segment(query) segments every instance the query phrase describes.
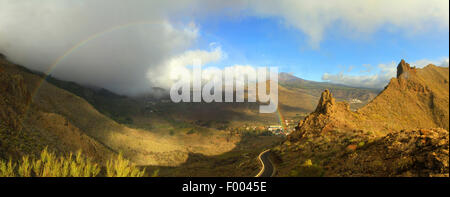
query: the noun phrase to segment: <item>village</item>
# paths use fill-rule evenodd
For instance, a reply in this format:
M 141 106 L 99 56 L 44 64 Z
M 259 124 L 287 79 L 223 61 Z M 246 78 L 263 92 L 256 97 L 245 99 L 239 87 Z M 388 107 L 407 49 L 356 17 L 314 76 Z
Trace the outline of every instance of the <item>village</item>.
M 285 120 L 279 124 L 275 125 L 261 126 L 244 126 L 240 128 L 237 128 L 238 133 L 250 133 L 254 135 L 270 135 L 283 137 L 287 136 L 294 131 L 295 131 L 295 127 L 296 125 L 294 120 Z
M 234 127 L 229 125 L 230 121 L 215 121 L 199 120 L 192 122 L 193 124 L 204 127 L 211 128 L 215 128 L 221 130 L 226 130 L 232 133 L 245 135 L 260 136 L 277 136 L 284 137 L 295 131 L 296 122 L 292 119 L 284 119 L 286 120 L 281 120 L 276 124 L 271 124 L 267 121 L 267 125 L 261 125 L 257 123 L 253 125 L 246 123 L 248 124 L 239 125 Z M 173 103 L 170 99 L 148 99 L 146 102 L 145 109 L 144 111 L 148 113 L 159 113 L 162 111 L 160 108 L 165 105 Z

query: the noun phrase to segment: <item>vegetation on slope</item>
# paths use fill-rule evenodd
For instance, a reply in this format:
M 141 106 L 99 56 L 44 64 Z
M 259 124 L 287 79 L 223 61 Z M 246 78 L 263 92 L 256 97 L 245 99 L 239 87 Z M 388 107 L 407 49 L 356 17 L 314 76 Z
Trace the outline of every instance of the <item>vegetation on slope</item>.
M 0 177 L 95 177 L 99 176 L 116 177 L 141 177 L 145 174 L 145 169 L 141 169 L 137 167 L 129 161 L 123 158 L 120 153 L 116 158 L 112 158 L 107 162 L 106 166 L 102 166 L 83 154 L 80 149 L 75 155 L 71 153 L 64 156 L 58 156 L 54 153 L 48 151 L 46 147 L 41 153 L 40 157 L 36 157 L 25 155 L 18 162 L 14 162 L 10 159 L 8 162 L 0 160 Z M 102 170 L 107 172 L 105 174 Z
M 23 155 L 38 156 L 43 148 L 47 146 L 50 150 L 62 153 L 76 152 L 77 149 L 82 149 L 85 154 L 100 162 L 114 153 L 106 147 L 80 130 L 72 121 L 57 111 L 51 111 L 47 109 L 43 109 L 45 105 L 40 102 L 36 104 L 32 94 L 31 94 L 39 83 L 39 77 L 22 67 L 13 64 L 9 62 L 4 58 L 0 58 L 0 159 L 4 159 L 11 158 L 15 160 L 20 159 Z M 45 101 L 50 102 L 57 97 L 69 97 L 66 95 L 52 94 L 53 98 Z
M 212 129 L 207 129 L 211 132 L 196 132 L 192 134 L 186 134 L 189 128 L 174 131 L 173 135 L 169 135 L 169 131 L 175 128 L 168 124 L 152 124 L 160 127 L 152 130 L 131 128 L 127 125 L 120 124 L 101 113 L 84 99 L 49 83 L 40 76 L 10 62 L 4 58 L 0 58 L 0 136 L 0 158 L 5 159 L 12 157 L 15 161 L 25 155 L 38 155 L 44 146 L 48 146 L 49 150 L 57 152 L 58 154 L 74 152 L 80 149 L 88 156 L 97 162 L 104 163 L 113 155 L 122 152 L 124 157 L 139 165 L 149 165 L 174 166 L 179 165 L 187 160 L 189 152 L 207 155 L 216 155 L 221 154 L 234 148 L 240 137 L 236 136 L 231 137 L 225 132 Z M 159 121 L 158 115 L 142 116 L 144 122 Z
M 274 148 L 274 152 L 281 158 L 277 164 L 278 176 L 297 176 L 306 177 L 311 176 L 315 177 L 324 176 L 352 176 L 356 177 L 363 176 L 381 177 L 394 176 L 409 177 L 420 176 L 424 177 L 449 176 L 449 132 L 443 129 L 420 129 L 418 130 L 404 130 L 390 133 L 382 137 L 375 137 L 369 134 L 361 132 L 354 132 L 336 131 L 324 133 L 313 137 L 309 136 L 294 142 L 286 141 L 281 145 Z
M 133 122 L 131 114 L 138 112 L 138 105 L 136 105 L 136 101 L 128 97 L 121 95 L 116 94 L 108 90 L 101 88 L 97 89 L 93 88 L 88 88 L 73 82 L 69 82 L 57 79 L 51 76 L 46 76 L 46 81 L 60 88 L 68 91 L 86 100 L 100 112 L 115 121 L 122 124 L 132 124 Z
M 175 104 L 170 102 L 164 103 L 158 102 L 161 100 L 169 100 L 164 96 L 160 97 L 169 93 L 165 90 L 154 88 L 158 92 L 157 96 L 153 95 L 144 95 L 136 97 L 130 97 L 119 95 L 104 89 L 84 86 L 73 82 L 68 82 L 49 76 L 45 76 L 46 81 L 60 88 L 68 91 L 86 100 L 100 112 L 119 123 L 134 127 L 144 128 L 146 129 L 154 127 L 148 124 L 149 119 L 157 119 L 157 121 L 165 121 L 162 119 L 178 119 L 183 122 L 225 120 L 231 122 L 234 127 L 238 127 L 244 124 L 250 124 L 260 126 L 274 124 L 279 121 L 277 116 L 271 114 L 267 115 L 259 113 L 259 105 L 256 103 L 243 103 L 239 104 L 233 103 L 210 103 L 206 104 L 198 103 L 191 103 L 187 104 L 179 103 Z M 279 107 L 285 117 L 291 119 L 299 114 L 309 113 L 314 109 L 315 101 L 319 98 L 321 91 L 327 88 L 331 88 L 338 100 L 350 101 L 352 99 L 358 99 L 362 103 L 351 103 L 350 108 L 356 109 L 362 106 L 375 97 L 379 90 L 373 89 L 349 87 L 348 86 L 317 82 L 303 80 L 282 72 L 279 77 L 280 78 L 279 93 Z M 161 118 L 155 117 L 155 114 L 158 114 Z M 304 102 L 295 102 L 300 99 Z M 180 109 L 185 112 L 180 114 Z M 149 102 L 155 104 L 149 106 Z

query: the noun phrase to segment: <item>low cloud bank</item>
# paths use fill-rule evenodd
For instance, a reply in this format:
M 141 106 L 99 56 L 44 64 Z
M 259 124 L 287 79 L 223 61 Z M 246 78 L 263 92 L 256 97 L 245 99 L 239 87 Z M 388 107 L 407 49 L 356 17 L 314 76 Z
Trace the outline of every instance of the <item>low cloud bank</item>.
M 374 68 L 369 65 L 364 65 L 369 72 L 376 69 L 380 71 L 375 74 L 371 74 L 353 75 L 343 72 L 336 74 L 332 74 L 326 73 L 322 76 L 322 80 L 338 84 L 342 84 L 355 87 L 359 87 L 374 88 L 380 89 L 385 87 L 389 83 L 390 79 L 396 76 L 396 70 L 398 63 L 394 61 L 388 64 L 380 64 Z M 415 66 L 419 68 L 422 68 L 430 64 L 433 64 L 438 66 L 447 67 L 449 66 L 449 58 L 447 57 L 436 61 L 426 60 L 428 59 L 419 60 L 411 63 L 410 62 L 411 66 Z

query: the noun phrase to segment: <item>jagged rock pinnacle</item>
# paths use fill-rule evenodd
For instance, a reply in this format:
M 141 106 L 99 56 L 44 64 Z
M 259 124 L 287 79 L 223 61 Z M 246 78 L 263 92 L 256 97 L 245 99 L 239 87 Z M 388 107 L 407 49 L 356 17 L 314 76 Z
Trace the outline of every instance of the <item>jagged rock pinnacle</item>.
M 409 64 L 405 62 L 406 61 L 402 59 L 400 63 L 398 64 L 397 71 L 397 78 L 401 77 L 399 76 L 406 72 L 410 70 L 411 70 L 411 68 Z
M 330 112 L 333 105 L 335 105 L 335 100 L 332 96 L 331 92 L 327 89 L 322 93 L 322 94 L 315 112 L 320 113 L 326 114 Z

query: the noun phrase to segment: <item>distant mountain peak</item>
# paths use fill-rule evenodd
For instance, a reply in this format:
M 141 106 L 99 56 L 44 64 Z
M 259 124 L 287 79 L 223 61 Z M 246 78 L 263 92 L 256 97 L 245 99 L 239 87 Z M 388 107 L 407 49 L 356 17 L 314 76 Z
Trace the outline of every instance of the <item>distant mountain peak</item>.
M 278 80 L 282 82 L 293 81 L 305 81 L 305 80 L 295 76 L 293 74 L 284 72 L 280 72 L 278 77 L 280 78 Z

